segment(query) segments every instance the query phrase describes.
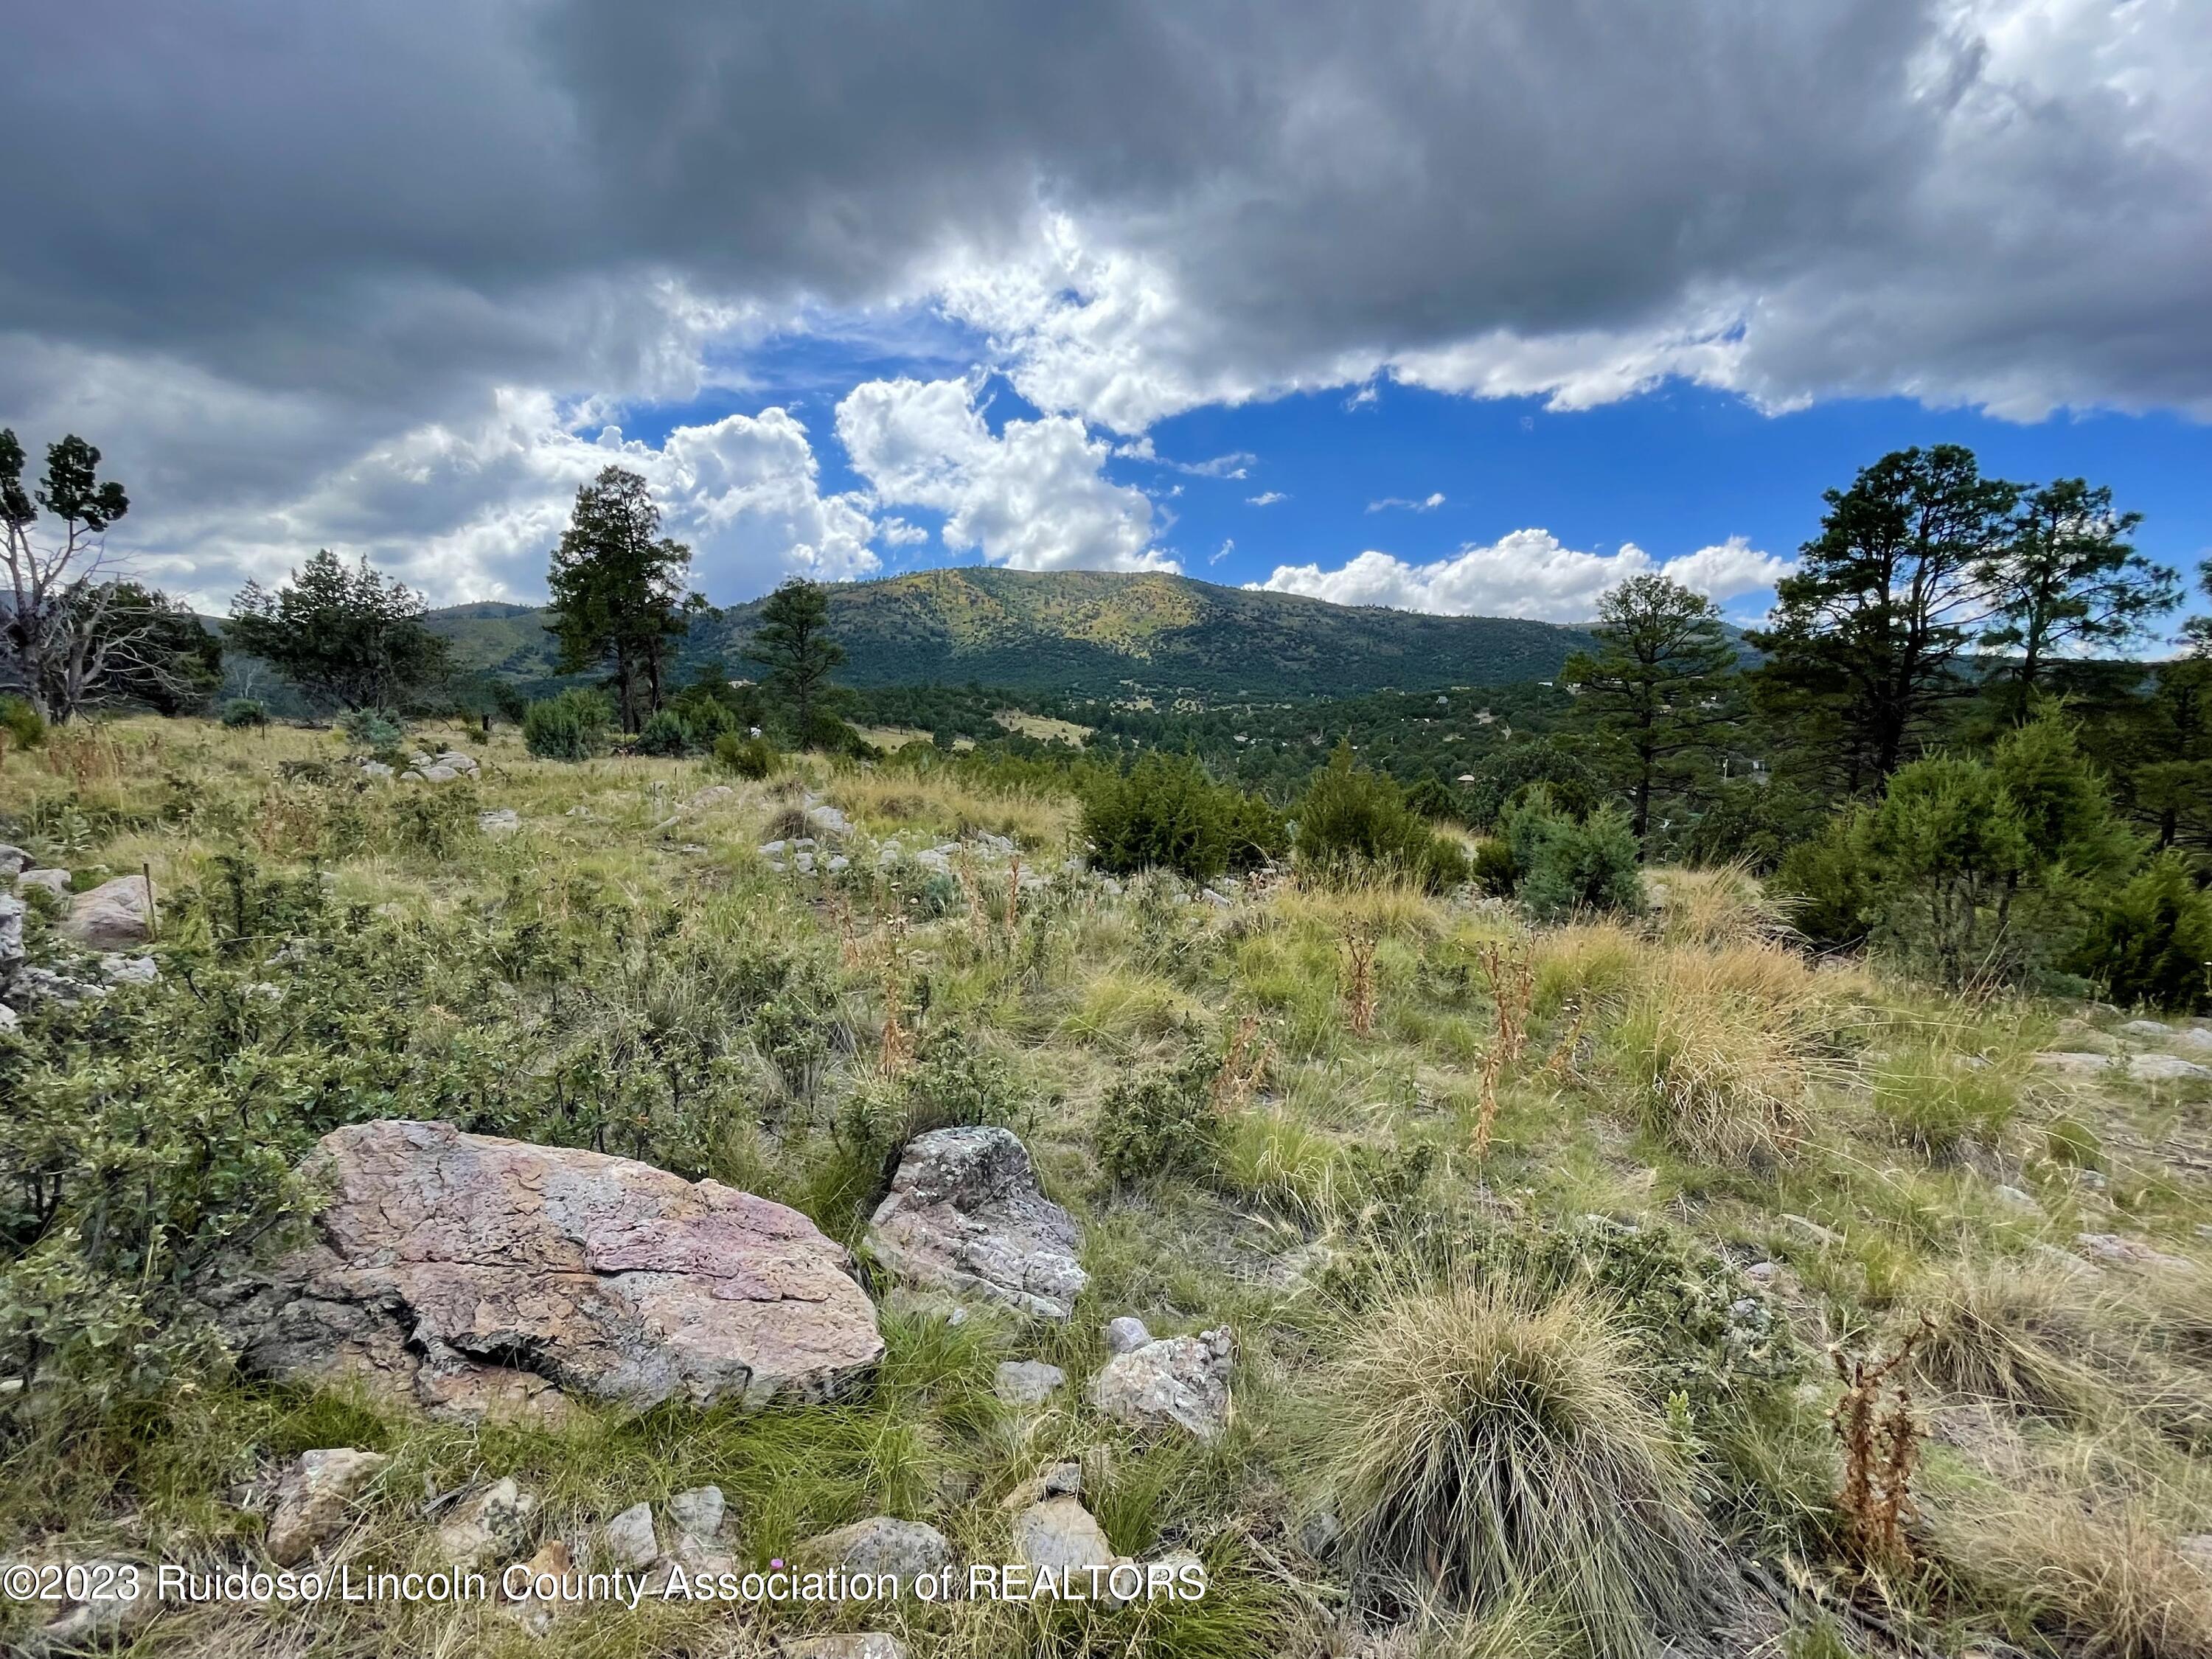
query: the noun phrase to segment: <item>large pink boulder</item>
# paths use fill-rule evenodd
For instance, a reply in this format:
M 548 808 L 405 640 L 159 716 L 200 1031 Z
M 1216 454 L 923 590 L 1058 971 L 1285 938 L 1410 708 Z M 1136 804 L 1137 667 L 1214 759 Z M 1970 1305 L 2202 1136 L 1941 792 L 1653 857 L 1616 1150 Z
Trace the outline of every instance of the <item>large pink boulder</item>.
M 386 1121 L 343 1127 L 324 1138 L 310 1168 L 331 1194 L 314 1219 L 315 1242 L 284 1258 L 268 1276 L 229 1287 L 221 1315 L 250 1370 L 297 1380 L 360 1380 L 376 1392 L 452 1417 L 558 1412 L 568 1395 L 644 1408 L 677 1399 L 703 1406 L 734 1400 L 750 1410 L 778 1400 L 823 1401 L 872 1366 L 884 1352 L 872 1304 L 850 1274 L 848 1255 L 797 1211 L 709 1181 L 692 1182 L 631 1159 L 460 1133 L 447 1124 Z

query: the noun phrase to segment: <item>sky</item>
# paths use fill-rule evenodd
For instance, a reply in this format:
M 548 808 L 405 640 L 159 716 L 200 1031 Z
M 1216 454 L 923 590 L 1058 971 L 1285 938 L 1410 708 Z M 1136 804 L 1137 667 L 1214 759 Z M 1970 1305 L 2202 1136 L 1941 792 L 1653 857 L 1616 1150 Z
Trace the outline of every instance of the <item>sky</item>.
M 23 13 L 0 71 L 0 417 L 33 451 L 69 431 L 98 444 L 133 496 L 110 551 L 209 611 L 326 546 L 393 570 L 434 601 L 536 599 L 576 488 L 608 464 L 644 473 L 710 600 L 733 603 L 795 574 L 837 581 L 946 564 L 1147 570 L 1423 611 L 1587 619 L 1610 584 L 1661 569 L 1753 620 L 1819 520 L 1821 494 L 1893 447 L 1960 441 L 2010 479 L 2085 476 L 2145 516 L 2138 545 L 2188 574 L 2212 550 L 2212 7 L 2190 0 L 1120 0 L 733 6 L 722 0 L 391 0 L 347 9 L 252 0 L 83 0 Z

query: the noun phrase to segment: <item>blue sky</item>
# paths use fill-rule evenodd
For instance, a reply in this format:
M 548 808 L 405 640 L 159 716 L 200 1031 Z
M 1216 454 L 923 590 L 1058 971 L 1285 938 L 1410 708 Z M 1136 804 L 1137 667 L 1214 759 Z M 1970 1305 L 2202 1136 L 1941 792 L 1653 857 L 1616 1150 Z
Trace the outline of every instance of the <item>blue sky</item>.
M 610 464 L 645 475 L 709 599 L 744 599 L 794 574 L 832 581 L 969 561 L 1033 570 L 1168 568 L 1356 603 L 1579 620 L 1626 575 L 1661 569 L 1750 617 L 1818 520 L 1820 494 L 1893 447 L 1960 441 L 2008 477 L 2087 477 L 2145 515 L 2144 550 L 2190 574 L 2212 547 L 2212 7 L 2175 0 L 1395 0 L 1389 14 L 1316 0 L 1091 0 L 1091 3 L 733 7 L 712 0 L 393 0 L 349 9 L 212 0 L 189 15 L 92 0 L 29 10 L 0 59 L 0 216 L 29 230 L 0 254 L 0 420 L 34 447 L 75 431 L 100 447 L 135 503 L 108 543 L 119 562 L 211 610 L 327 547 L 392 571 L 435 601 L 536 598 L 577 488 Z

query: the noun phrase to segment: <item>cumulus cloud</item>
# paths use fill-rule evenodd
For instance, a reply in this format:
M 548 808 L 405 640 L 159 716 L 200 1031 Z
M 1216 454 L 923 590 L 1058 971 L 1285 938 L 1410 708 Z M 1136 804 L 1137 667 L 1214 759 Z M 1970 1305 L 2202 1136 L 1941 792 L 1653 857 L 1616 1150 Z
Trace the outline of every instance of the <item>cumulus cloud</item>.
M 994 437 L 976 403 L 976 387 L 966 380 L 920 381 L 904 378 L 858 385 L 836 407 L 836 428 L 854 467 L 884 505 L 921 507 L 945 514 L 943 539 L 955 551 L 978 550 L 988 562 L 1024 569 L 1176 569 L 1176 562 L 1152 546 L 1152 503 L 1141 490 L 1112 483 L 1102 474 L 1110 447 L 1068 416 L 1008 421 Z
M 1368 502 L 1365 511 L 1373 514 L 1390 510 L 1404 510 L 1419 513 L 1433 511 L 1445 503 L 1446 496 L 1441 492 L 1433 492 L 1425 498 L 1416 499 L 1399 497 L 1389 497 Z
M 1792 568 L 1788 562 L 1753 550 L 1740 538 L 1661 563 L 1632 542 L 1610 555 L 1569 549 L 1547 530 L 1532 528 L 1513 532 L 1488 545 L 1468 545 L 1449 558 L 1416 566 L 1378 550 L 1364 551 L 1340 568 L 1326 570 L 1316 563 L 1278 567 L 1266 580 L 1246 585 L 1255 589 L 1301 594 L 1346 605 L 1378 606 L 1440 614 L 1509 616 L 1568 623 L 1589 620 L 1606 591 L 1631 578 L 1656 572 L 1719 601 L 1765 587 Z
M 1271 506 L 1289 499 L 1288 495 L 1279 491 L 1269 490 L 1247 498 L 1248 504 L 1261 507 Z

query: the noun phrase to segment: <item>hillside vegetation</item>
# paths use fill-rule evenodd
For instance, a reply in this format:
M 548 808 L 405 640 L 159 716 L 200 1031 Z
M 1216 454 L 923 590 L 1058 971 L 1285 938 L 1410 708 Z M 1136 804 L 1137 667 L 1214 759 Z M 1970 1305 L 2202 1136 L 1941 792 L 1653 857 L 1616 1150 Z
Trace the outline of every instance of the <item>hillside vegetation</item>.
M 1444 617 L 1336 605 L 1303 597 L 1224 587 L 1168 574 L 1034 573 L 971 567 L 827 587 L 831 630 L 849 653 L 843 678 L 854 686 L 968 683 L 1086 696 L 1125 696 L 1133 690 L 1238 697 L 1307 697 L 1548 678 L 1590 640 L 1583 630 L 1519 619 Z M 530 681 L 551 675 L 554 653 L 538 609 L 474 604 L 429 613 L 428 626 L 452 642 L 458 665 Z M 684 648 L 686 667 L 715 656 L 739 665 L 764 601 L 750 601 L 694 621 Z
M 427 1566 L 501 1480 L 535 1502 L 498 1540 L 499 1559 L 605 1559 L 616 1516 L 714 1484 L 728 1502 L 716 1546 L 752 1568 L 869 1516 L 928 1523 L 963 1561 L 1003 1561 L 1062 1464 L 1115 1553 L 1152 1563 L 1194 1552 L 1208 1586 L 1197 1602 L 758 1607 L 404 1603 L 173 1608 L 137 1638 L 144 1654 L 747 1655 L 833 1630 L 895 1634 L 914 1655 L 1583 1656 L 2028 1653 L 2206 1659 L 2212 1638 L 2212 1026 L 1996 990 L 1951 997 L 1856 957 L 1816 957 L 1741 871 L 1650 870 L 1648 907 L 1547 924 L 1475 889 L 1273 867 L 1200 891 L 1162 872 L 1121 880 L 1083 867 L 1078 803 L 1037 775 L 788 758 L 748 781 L 682 757 L 534 761 L 513 733 L 422 726 L 405 742 L 470 754 L 418 783 L 372 775 L 331 732 L 144 719 L 64 727 L 0 769 L 0 833 L 63 879 L 25 887 L 29 965 L 101 992 L 40 999 L 0 1047 L 10 1132 L 0 1157 L 0 1556 L 263 1565 L 273 1492 L 302 1452 L 349 1447 L 387 1456 L 337 1511 L 325 1559 Z M 346 1387 L 260 1381 L 234 1370 L 205 1307 L 324 1200 L 291 1171 L 327 1131 L 386 1117 L 619 1155 L 790 1205 L 859 1256 L 885 1349 L 869 1376 L 829 1403 L 575 1408 L 560 1421 L 440 1422 Z M 951 1124 L 1010 1128 L 1077 1224 L 1085 1285 L 1066 1322 L 902 1293 L 868 1226 L 909 1138 Z M 1096 1401 L 1111 1319 L 1233 1357 L 1218 1427 L 1137 1426 Z M 99 962 L 63 932 L 69 896 L 145 870 L 158 904 L 152 977 Z M 1179 586 L 1066 629 L 1103 663 L 1180 638 Z M 999 1367 L 1036 1359 L 1066 1382 L 1016 1399 Z M 49 1609 L 9 1603 L 0 1638 L 29 1640 Z M 984 611 L 1003 574 L 946 576 Z

